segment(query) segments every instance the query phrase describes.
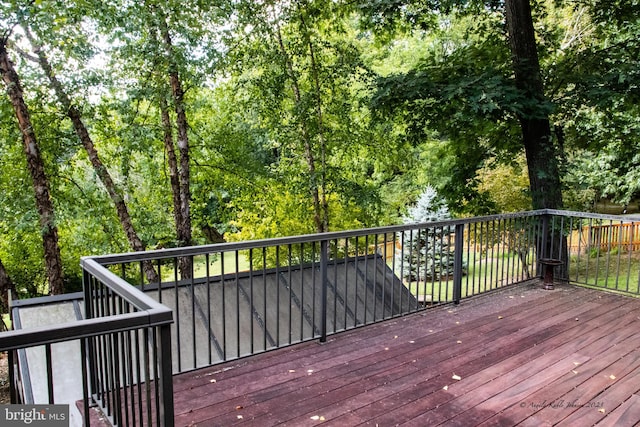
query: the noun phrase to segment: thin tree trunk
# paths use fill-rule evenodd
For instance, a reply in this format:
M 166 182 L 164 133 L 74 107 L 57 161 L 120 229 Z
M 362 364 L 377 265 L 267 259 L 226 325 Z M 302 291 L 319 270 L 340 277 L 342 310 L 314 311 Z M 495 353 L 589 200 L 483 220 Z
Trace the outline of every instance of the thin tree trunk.
M 180 182 L 177 158 L 175 152 L 172 127 L 168 106 L 164 97 L 160 94 L 159 101 L 163 131 L 164 146 L 167 154 L 167 159 L 169 170 L 170 183 L 172 190 L 174 220 L 177 230 L 182 223 L 181 194 Z
M 305 158 L 309 170 L 310 180 L 310 189 L 313 200 L 314 212 L 314 222 L 316 230 L 318 233 L 326 232 L 325 223 L 323 220 L 322 205 L 320 191 L 317 181 L 316 163 L 312 147 L 310 136 L 306 122 L 302 119 L 301 126 L 302 138 L 304 142 Z M 298 81 L 295 74 L 292 63 L 283 42 L 281 33 L 279 28 L 276 28 L 276 34 L 278 45 L 285 60 L 285 64 L 292 86 L 296 106 L 301 106 L 301 93 Z
M 50 195 L 49 182 L 45 172 L 44 165 L 35 133 L 31 121 L 29 111 L 24 101 L 23 92 L 19 78 L 8 56 L 6 45 L 7 39 L 2 39 L 0 45 L 0 73 L 7 87 L 7 91 L 17 118 L 22 135 L 24 150 L 26 156 L 28 169 L 31 175 L 43 241 L 45 266 L 49 284 L 49 290 L 51 294 L 62 294 L 64 290 L 63 272 L 58 239 L 58 232 L 55 222 L 54 208 Z
M 8 303 L 11 295 L 15 294 L 15 286 L 7 272 L 1 260 L 0 261 L 0 312 L 7 313 L 9 308 Z
M 184 92 L 177 67 L 173 45 L 164 13 L 154 6 L 154 10 L 159 13 L 157 20 L 164 48 L 169 66 L 168 72 L 176 118 L 177 134 L 177 143 L 179 155 L 179 167 L 178 171 L 179 185 L 180 214 L 176 216 L 176 229 L 179 246 L 188 246 L 192 244 L 192 236 L 190 206 L 191 195 L 190 190 L 190 150 L 188 134 L 188 123 L 184 106 Z M 180 274 L 183 279 L 192 277 L 192 261 L 187 256 L 179 259 Z
M 320 143 L 321 170 L 320 177 L 320 203 L 322 222 L 322 232 L 329 232 L 329 209 L 326 197 L 326 140 L 324 124 L 324 118 L 319 75 L 314 46 L 306 26 L 306 22 L 304 19 L 300 5 L 298 5 L 301 18 L 301 22 L 304 28 L 309 51 L 311 67 L 312 80 L 314 84 L 316 104 L 316 113 L 318 124 L 318 135 Z
M 145 251 L 145 246 L 137 234 L 122 193 L 115 184 L 108 170 L 102 162 L 91 137 L 82 119 L 80 111 L 72 102 L 54 73 L 46 55 L 42 51 L 41 47 L 25 25 L 25 31 L 37 56 L 38 61 L 58 99 L 72 123 L 76 133 L 82 144 L 97 175 L 114 203 L 121 226 L 131 246 L 134 251 Z M 158 283 L 158 276 L 151 262 L 147 261 L 143 263 L 144 272 L 150 283 Z

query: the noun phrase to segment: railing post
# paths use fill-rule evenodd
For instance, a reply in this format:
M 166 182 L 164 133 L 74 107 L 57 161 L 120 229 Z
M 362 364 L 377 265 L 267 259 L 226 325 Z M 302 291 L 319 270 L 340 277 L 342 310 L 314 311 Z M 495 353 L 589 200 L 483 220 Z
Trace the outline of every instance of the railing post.
M 453 296 L 454 304 L 459 304 L 461 299 L 462 291 L 463 261 L 464 229 L 465 224 L 458 224 L 455 226 L 454 255 L 453 289 Z
M 320 243 L 321 256 L 320 257 L 320 272 L 322 289 L 321 314 L 321 331 L 320 342 L 326 342 L 327 336 L 327 314 L 328 282 L 328 241 L 323 239 Z
M 90 339 L 88 338 L 83 338 L 80 340 L 81 360 L 82 386 L 83 394 L 83 410 L 85 415 L 83 425 L 86 427 L 90 427 L 90 405 L 89 400 L 91 396 L 89 389 L 90 382 L 88 376 L 88 366 L 87 351 L 89 347 Z
M 81 341 L 81 345 L 86 345 L 84 355 L 87 358 L 80 363 L 86 363 L 87 375 L 87 395 L 85 399 L 89 398 L 93 400 L 93 396 L 97 394 L 96 385 L 97 387 L 97 379 L 95 357 L 96 357 L 94 343 L 97 338 L 93 337 Z M 84 315 L 85 319 L 95 318 L 93 302 L 93 296 L 95 291 L 93 289 L 91 275 L 85 270 L 83 265 L 83 282 L 84 304 Z M 85 416 L 85 419 L 88 420 L 89 416 Z M 85 402 L 85 408 L 88 403 L 89 402 Z
M 165 427 L 174 427 L 174 412 L 172 366 L 171 328 L 169 323 L 159 326 L 159 346 L 158 350 L 159 358 L 159 388 L 161 404 L 160 411 L 161 425 Z
M 17 404 L 18 402 L 17 400 L 16 381 L 14 370 L 14 366 L 15 362 L 14 355 L 17 350 L 8 350 L 8 369 L 9 373 L 10 393 L 10 404 Z

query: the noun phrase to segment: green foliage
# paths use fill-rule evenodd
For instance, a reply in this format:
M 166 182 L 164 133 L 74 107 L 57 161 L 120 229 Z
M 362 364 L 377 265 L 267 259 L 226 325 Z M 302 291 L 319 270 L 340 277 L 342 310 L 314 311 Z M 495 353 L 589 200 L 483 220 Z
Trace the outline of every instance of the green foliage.
M 531 210 L 531 198 L 529 194 L 529 181 L 525 159 L 523 155 L 519 155 L 511 164 L 507 164 L 499 162 L 494 159 L 490 161 L 482 168 L 478 170 L 478 192 L 487 194 L 490 200 L 495 203 L 496 213 L 515 212 Z

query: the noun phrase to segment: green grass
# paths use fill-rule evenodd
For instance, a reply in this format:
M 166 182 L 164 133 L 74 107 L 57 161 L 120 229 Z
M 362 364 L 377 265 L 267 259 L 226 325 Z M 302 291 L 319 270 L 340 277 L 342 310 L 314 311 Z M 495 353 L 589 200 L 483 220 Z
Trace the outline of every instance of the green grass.
M 524 277 L 517 255 L 513 254 L 502 254 L 493 258 L 477 253 L 475 257 L 471 254 L 467 273 L 462 279 L 462 298 L 478 294 L 507 285 Z M 436 280 L 424 282 L 415 282 L 405 283 L 410 292 L 418 297 L 425 296 L 435 302 L 453 301 L 453 279 L 449 280 Z M 532 265 L 530 269 L 533 275 Z
M 245 271 L 249 271 L 249 261 L 246 256 L 241 253 L 238 254 L 238 264 L 236 269 L 236 259 L 235 252 L 225 252 L 221 258 L 219 254 L 209 256 L 209 276 L 216 276 L 222 274 L 223 261 L 224 258 L 224 273 L 226 274 Z M 200 256 L 195 256 L 193 266 L 194 274 L 194 278 L 203 278 L 207 276 L 207 258 L 204 255 Z M 175 276 L 175 272 L 173 264 L 162 265 L 162 282 L 168 282 L 173 281 Z
M 209 262 L 209 276 L 216 276 L 222 274 L 223 258 L 224 260 L 224 274 L 236 272 L 236 259 L 235 252 L 225 252 L 222 259 L 219 255 L 215 257 L 210 257 Z M 204 256 L 194 258 L 194 273 L 195 277 L 206 277 L 207 270 L 206 269 L 206 260 Z M 237 270 L 239 272 L 249 270 L 249 261 L 245 255 L 239 252 Z
M 569 277 L 571 281 L 592 286 L 625 292 L 638 293 L 638 283 L 640 275 L 640 257 L 636 254 L 632 254 L 614 251 L 607 253 L 599 253 L 595 252 L 588 255 L 572 255 L 569 270 Z

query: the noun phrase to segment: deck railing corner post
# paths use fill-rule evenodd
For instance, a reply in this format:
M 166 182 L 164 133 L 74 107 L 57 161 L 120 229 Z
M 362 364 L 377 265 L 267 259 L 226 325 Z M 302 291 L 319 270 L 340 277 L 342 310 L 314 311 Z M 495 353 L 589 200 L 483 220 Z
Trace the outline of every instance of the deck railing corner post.
M 96 382 L 96 356 L 94 344 L 96 337 L 91 337 L 81 340 L 81 346 L 84 346 L 84 350 L 81 352 L 86 359 L 81 362 L 86 363 L 88 392 L 84 399 L 91 398 L 97 393 Z M 90 319 L 95 317 L 93 301 L 94 294 L 95 294 L 92 288 L 92 276 L 85 268 L 84 263 L 82 263 L 82 280 L 84 304 L 84 319 Z

